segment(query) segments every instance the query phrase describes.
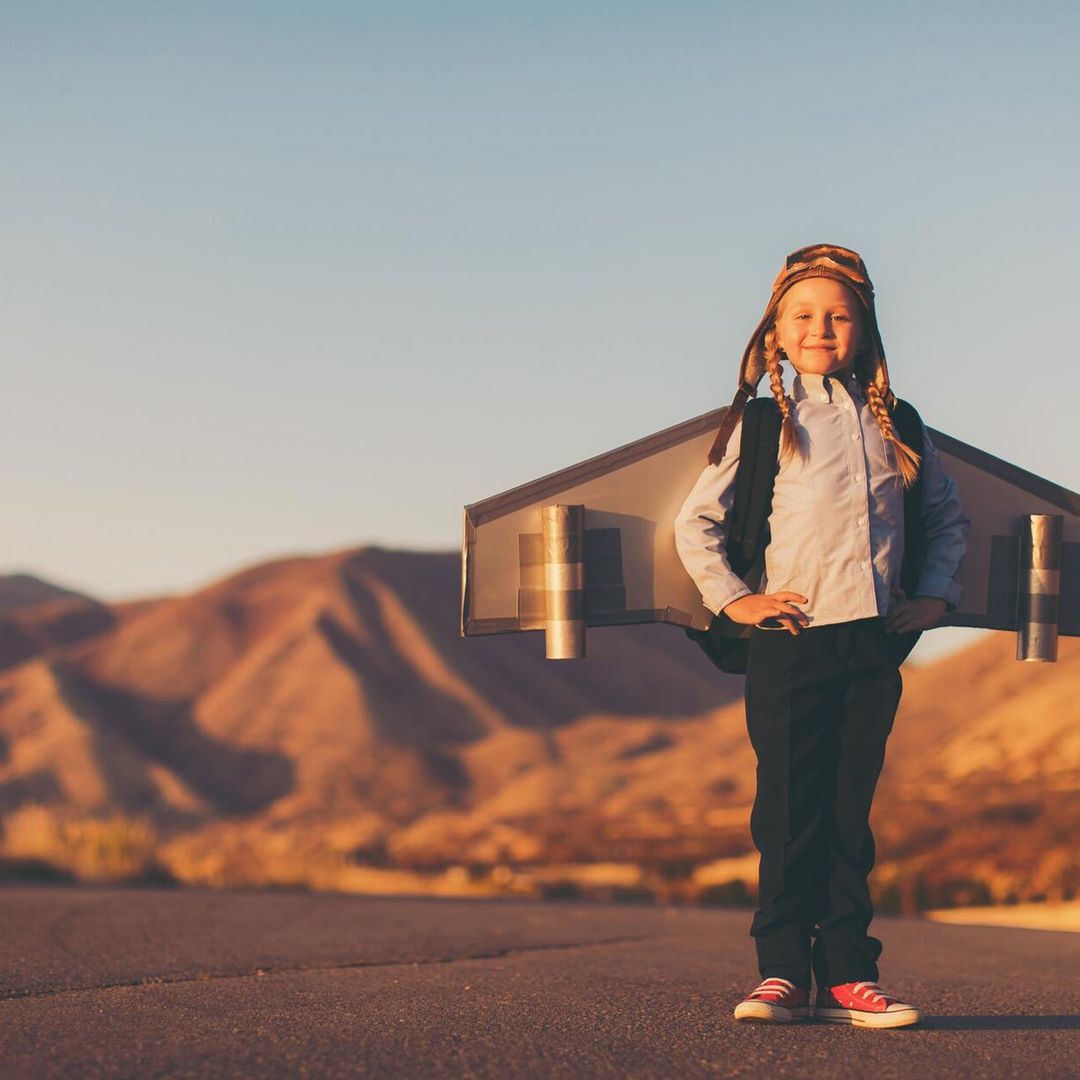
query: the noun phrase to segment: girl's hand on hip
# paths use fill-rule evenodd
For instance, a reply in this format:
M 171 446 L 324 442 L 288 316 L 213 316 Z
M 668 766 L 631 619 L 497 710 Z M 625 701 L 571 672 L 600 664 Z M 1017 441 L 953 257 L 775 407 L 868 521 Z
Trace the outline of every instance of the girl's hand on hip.
M 723 608 L 723 613 L 737 623 L 751 625 L 757 625 L 766 619 L 773 618 L 782 624 L 782 628 L 797 636 L 809 621 L 809 617 L 790 601 L 808 602 L 808 597 L 787 590 L 770 594 L 750 594 L 736 599 Z
M 893 588 L 893 595 L 899 597 L 901 601 L 885 618 L 885 632 L 898 633 L 926 630 L 937 625 L 947 610 L 946 600 L 935 597 L 916 597 L 909 600 L 903 589 Z

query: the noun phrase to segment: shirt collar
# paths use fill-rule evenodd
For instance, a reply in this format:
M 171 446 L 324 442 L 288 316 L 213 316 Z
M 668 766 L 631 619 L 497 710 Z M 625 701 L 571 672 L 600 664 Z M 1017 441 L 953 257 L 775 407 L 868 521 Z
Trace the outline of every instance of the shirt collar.
M 853 369 L 848 369 L 846 377 L 836 373 L 829 375 L 810 373 L 796 373 L 793 383 L 793 400 L 797 402 L 809 398 L 816 400 L 831 402 L 834 400 L 834 391 L 837 384 L 841 385 L 851 397 L 856 395 L 858 384 Z

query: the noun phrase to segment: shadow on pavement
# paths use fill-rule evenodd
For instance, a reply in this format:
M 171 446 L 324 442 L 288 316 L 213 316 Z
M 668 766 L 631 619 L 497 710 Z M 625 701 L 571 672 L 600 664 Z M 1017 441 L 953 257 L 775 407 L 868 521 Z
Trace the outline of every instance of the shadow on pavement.
M 1063 1029 L 1080 1029 L 1080 1016 L 1072 1015 L 960 1016 L 935 1015 L 923 1018 L 912 1030 L 928 1029 L 941 1030 L 970 1030 L 975 1029 L 1004 1030 Z

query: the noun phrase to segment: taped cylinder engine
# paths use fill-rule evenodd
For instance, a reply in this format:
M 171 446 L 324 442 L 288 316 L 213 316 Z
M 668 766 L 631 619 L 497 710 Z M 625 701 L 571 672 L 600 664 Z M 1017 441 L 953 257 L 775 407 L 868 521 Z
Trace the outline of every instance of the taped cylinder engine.
M 584 548 L 584 505 L 555 504 L 541 507 L 545 592 L 545 635 L 546 657 L 550 659 L 584 658 L 586 654 L 585 633 Z
M 1063 523 L 1063 515 L 1033 514 L 1021 518 L 1018 594 L 1018 619 L 1017 660 L 1045 662 L 1056 662 L 1059 625 L 1060 577 Z

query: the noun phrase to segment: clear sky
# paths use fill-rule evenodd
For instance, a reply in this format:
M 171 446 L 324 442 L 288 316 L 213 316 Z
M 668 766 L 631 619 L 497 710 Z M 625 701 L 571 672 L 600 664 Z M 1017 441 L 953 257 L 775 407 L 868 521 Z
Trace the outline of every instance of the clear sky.
M 935 426 L 1072 488 L 1080 488 L 1075 356 L 1080 150 L 1080 5 L 1069 3 L 408 2 L 360 3 L 5 3 L 0 6 L 0 88 L 4 528 L 0 529 L 0 571 L 29 571 L 109 600 L 191 589 L 266 557 L 369 543 L 424 550 L 460 548 L 462 506 L 728 402 L 742 349 L 786 252 L 822 240 L 859 249 L 872 272 L 894 387 Z

